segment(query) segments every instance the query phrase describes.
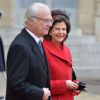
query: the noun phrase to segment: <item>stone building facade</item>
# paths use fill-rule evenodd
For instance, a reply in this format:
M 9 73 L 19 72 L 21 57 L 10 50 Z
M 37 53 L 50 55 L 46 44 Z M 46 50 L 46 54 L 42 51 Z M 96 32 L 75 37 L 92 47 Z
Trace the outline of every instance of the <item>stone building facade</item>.
M 78 15 L 78 20 L 79 24 L 78 22 L 79 27 L 83 30 L 83 34 L 87 34 L 94 35 L 99 42 L 100 40 L 100 33 L 99 35 L 100 31 L 100 27 L 99 29 L 100 23 L 100 0 L 87 0 L 89 1 L 85 0 L 79 0 L 79 6 L 78 4 L 79 7 L 78 12 L 79 10 Z
M 27 0 L 29 1 L 25 0 L 0 0 L 0 10 L 3 10 L 4 14 L 3 18 L 2 19 L 1 21 L 0 19 L 0 28 L 8 28 L 17 27 L 22 25 L 23 17 L 20 16 L 23 16 L 25 10 L 24 8 L 28 6 L 30 3 L 35 2 L 39 2 L 37 1 L 45 3 L 51 7 L 52 8 L 68 9 L 69 8 L 70 10 L 71 6 L 74 10 L 74 14 L 74 15 L 76 15 L 71 17 L 75 17 L 72 21 L 73 25 L 74 23 L 75 28 L 81 29 L 83 36 L 84 34 L 87 35 L 94 35 L 99 42 L 100 40 L 100 33 L 99 35 L 100 30 L 99 25 L 100 27 L 100 0 L 74 0 L 76 2 L 72 3 L 73 0 L 63 0 L 61 2 L 57 0 Z M 69 12 L 69 14 L 71 10 L 73 12 L 71 9 Z M 75 10 L 76 8 L 76 12 Z
M 20 31 L 24 25 L 24 14 L 27 7 L 33 2 L 42 2 L 47 4 L 52 9 L 58 8 L 66 11 L 66 13 L 70 16 L 72 29 L 71 32 L 73 34 L 70 34 L 67 43 L 71 49 L 73 60 L 73 66 L 78 76 L 82 76 L 88 78 L 98 78 L 100 79 L 100 38 L 100 27 L 99 29 L 100 23 L 100 0 L 0 0 L 0 11 L 1 9 L 4 13 L 3 16 L 0 20 L 0 34 L 3 39 L 4 44 L 5 56 L 7 55 L 8 49 L 11 42 L 16 35 L 19 34 Z
M 66 10 L 66 13 L 68 13 L 70 17 L 71 21 L 72 29 L 72 34 L 68 39 L 67 44 L 70 46 L 73 60 L 73 68 L 74 68 L 77 75 L 79 77 L 81 76 L 89 79 L 90 78 L 100 79 L 100 38 L 100 0 L 0 0 L 0 10 L 4 11 L 3 12 L 3 15 L 1 19 L 0 17 L 0 35 L 2 38 L 4 44 L 5 56 L 5 60 L 6 58 L 9 46 L 14 37 L 18 34 L 24 25 L 24 14 L 27 7 L 33 2 L 42 2 L 47 4 L 52 9 L 58 8 L 61 9 Z M 5 94 L 5 90 L 4 88 L 2 93 L 3 94 Z M 0 88 L 1 90 L 3 89 L 1 88 Z M 2 84 L 5 85 L 7 84 Z

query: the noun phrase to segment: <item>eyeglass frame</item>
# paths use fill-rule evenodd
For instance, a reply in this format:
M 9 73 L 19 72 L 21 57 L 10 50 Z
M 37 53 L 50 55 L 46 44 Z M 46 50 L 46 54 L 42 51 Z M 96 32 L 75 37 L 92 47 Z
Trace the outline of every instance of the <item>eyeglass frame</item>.
M 45 19 L 34 16 L 30 17 L 33 19 L 35 18 L 43 21 L 47 23 L 53 23 L 55 21 L 52 19 Z

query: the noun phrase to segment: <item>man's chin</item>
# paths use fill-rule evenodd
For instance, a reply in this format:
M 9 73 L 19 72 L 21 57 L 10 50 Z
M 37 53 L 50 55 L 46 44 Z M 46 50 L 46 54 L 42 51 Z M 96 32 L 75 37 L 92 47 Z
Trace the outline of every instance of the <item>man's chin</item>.
M 48 31 L 46 31 L 45 30 L 44 35 L 48 35 Z

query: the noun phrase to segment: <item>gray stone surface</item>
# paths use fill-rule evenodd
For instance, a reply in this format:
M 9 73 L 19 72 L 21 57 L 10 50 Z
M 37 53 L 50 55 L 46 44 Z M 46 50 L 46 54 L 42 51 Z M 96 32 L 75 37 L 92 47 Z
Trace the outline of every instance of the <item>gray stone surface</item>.
M 0 95 L 1 97 L 5 96 L 6 86 L 6 77 L 4 72 L 0 72 Z
M 82 93 L 78 96 L 75 96 L 75 100 L 100 100 L 100 95 L 95 94 L 91 93 Z

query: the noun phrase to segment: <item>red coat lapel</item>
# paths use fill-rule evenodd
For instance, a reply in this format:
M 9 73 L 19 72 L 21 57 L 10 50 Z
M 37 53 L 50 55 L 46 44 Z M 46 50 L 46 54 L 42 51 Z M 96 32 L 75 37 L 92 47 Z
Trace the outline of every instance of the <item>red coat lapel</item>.
M 68 62 L 70 62 L 68 63 L 72 65 L 72 61 L 70 51 L 68 47 L 63 44 L 63 49 L 57 47 L 54 43 L 50 41 L 44 40 L 43 43 L 44 47 L 52 54 L 55 56 L 59 57 L 59 58 Z

